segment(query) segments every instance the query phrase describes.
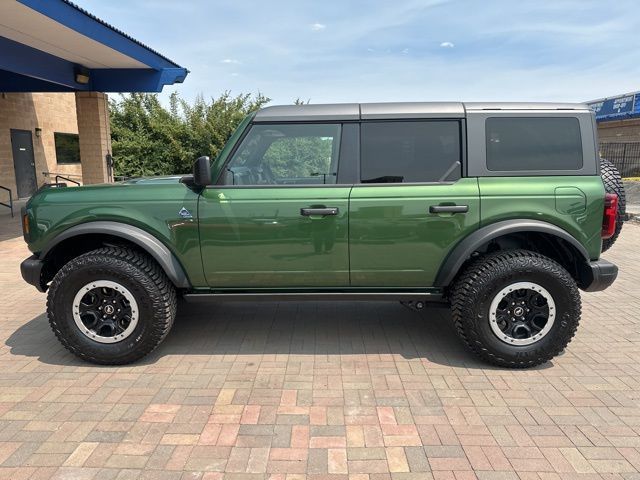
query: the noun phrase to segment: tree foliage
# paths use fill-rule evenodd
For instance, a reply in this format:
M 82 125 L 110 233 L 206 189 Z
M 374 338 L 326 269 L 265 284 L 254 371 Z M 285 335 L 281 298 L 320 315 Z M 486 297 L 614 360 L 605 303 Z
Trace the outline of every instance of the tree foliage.
M 270 167 L 275 176 L 281 178 L 299 178 L 331 174 L 330 169 L 333 141 L 332 137 L 290 137 L 275 141 L 265 153 L 264 159 Z
M 254 96 L 246 94 L 233 96 L 228 92 L 207 102 L 203 96 L 199 96 L 191 103 L 179 97 L 177 93 L 171 94 L 168 109 L 162 105 L 156 94 L 137 94 L 122 95 L 116 100 L 110 100 L 112 143 L 115 175 L 130 176 L 173 174 L 180 174 L 190 172 L 193 161 L 199 156 L 206 155 L 215 158 L 227 140 L 245 116 L 268 103 L 269 99 L 260 94 Z

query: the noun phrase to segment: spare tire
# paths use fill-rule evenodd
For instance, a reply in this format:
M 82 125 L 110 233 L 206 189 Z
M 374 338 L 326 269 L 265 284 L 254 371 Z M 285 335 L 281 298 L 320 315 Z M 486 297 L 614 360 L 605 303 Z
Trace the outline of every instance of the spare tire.
M 626 217 L 626 201 L 624 187 L 621 175 L 615 166 L 609 161 L 605 159 L 601 159 L 601 176 L 607 193 L 615 193 L 618 197 L 618 211 L 614 235 L 610 238 L 602 240 L 602 253 L 612 247 L 619 235 Z

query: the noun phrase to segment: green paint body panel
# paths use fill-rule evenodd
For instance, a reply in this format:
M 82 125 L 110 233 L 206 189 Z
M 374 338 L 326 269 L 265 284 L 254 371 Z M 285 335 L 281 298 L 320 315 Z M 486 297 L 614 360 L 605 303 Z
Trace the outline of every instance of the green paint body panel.
M 193 286 L 206 286 L 202 268 L 197 219 L 197 204 L 199 195 L 178 181 L 180 177 L 160 177 L 134 180 L 120 183 L 64 188 L 52 188 L 44 190 L 33 196 L 26 206 L 30 216 L 31 234 L 30 251 L 39 252 L 59 234 L 73 226 L 93 221 L 113 221 L 135 226 L 150 233 L 167 246 L 180 262 Z M 177 214 L 183 206 L 193 214 L 192 219 L 183 219 Z
M 550 176 L 530 177 L 486 177 L 478 179 L 480 189 L 481 207 L 481 225 L 485 226 L 502 220 L 517 219 L 535 219 L 553 224 L 567 231 L 586 248 L 591 260 L 599 259 L 601 248 L 601 239 L 600 235 L 604 206 L 604 186 L 600 176 Z
M 348 223 L 350 186 L 329 187 L 269 187 L 265 188 L 213 187 L 204 190 L 200 201 L 199 212 L 204 272 L 210 286 L 216 288 L 243 287 L 297 287 L 320 286 L 349 287 Z M 301 215 L 300 209 L 309 207 L 335 207 L 339 209 L 338 216 L 306 217 Z
M 480 204 L 477 178 L 463 178 L 452 184 L 396 185 L 373 186 L 369 185 L 354 186 L 351 195 L 350 228 L 351 282 L 353 286 L 379 286 L 392 285 L 412 287 L 419 286 L 432 286 L 440 266 L 453 247 L 463 238 L 479 227 L 480 218 Z M 451 213 L 431 214 L 428 207 L 438 205 L 469 205 L 468 213 Z
M 503 177 L 464 178 L 452 184 L 252 188 L 230 187 L 209 187 L 200 195 L 179 182 L 179 177 L 143 179 L 115 184 L 45 190 L 34 196 L 28 205 L 32 228 L 30 250 L 38 252 L 57 235 L 78 224 L 100 220 L 114 221 L 136 226 L 155 236 L 175 254 L 194 288 L 297 288 L 430 287 L 443 261 L 459 241 L 481 226 L 508 219 L 535 219 L 551 223 L 564 229 L 584 245 L 592 259 L 598 259 L 601 247 L 600 230 L 604 200 L 604 187 L 599 176 Z M 301 216 L 300 208 L 321 206 L 337 207 L 340 215 L 314 218 Z M 429 214 L 429 205 L 469 205 L 467 214 Z M 195 217 L 185 220 L 177 214 L 183 206 Z

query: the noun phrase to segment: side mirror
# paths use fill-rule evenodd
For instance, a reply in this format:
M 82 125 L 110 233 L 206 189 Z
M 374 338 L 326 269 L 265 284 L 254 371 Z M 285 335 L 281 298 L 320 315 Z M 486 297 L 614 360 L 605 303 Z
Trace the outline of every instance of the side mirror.
M 211 167 L 210 158 L 207 156 L 202 156 L 195 161 L 193 165 L 193 183 L 197 186 L 204 187 L 212 184 L 211 171 Z

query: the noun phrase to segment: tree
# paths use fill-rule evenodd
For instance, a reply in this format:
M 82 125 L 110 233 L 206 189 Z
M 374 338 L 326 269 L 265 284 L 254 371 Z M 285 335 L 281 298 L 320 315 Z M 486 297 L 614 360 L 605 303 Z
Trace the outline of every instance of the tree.
M 145 94 L 139 93 L 120 96 L 118 100 L 110 100 L 112 143 L 115 175 L 134 176 L 172 174 L 180 174 L 189 172 L 193 162 L 198 156 L 207 155 L 215 159 L 227 140 L 245 116 L 269 102 L 268 98 L 260 94 L 255 95 L 243 94 L 234 97 L 228 92 L 207 102 L 201 94 L 191 103 L 181 98 L 175 92 L 170 96 L 169 108 L 165 108 L 160 102 L 156 94 Z
M 332 175 L 330 171 L 333 143 L 338 137 L 300 136 L 298 137 L 289 137 L 274 141 L 264 155 L 264 159 L 276 177 L 284 178 L 289 177 L 304 177 L 321 176 L 322 180 L 326 183 L 326 175 Z

